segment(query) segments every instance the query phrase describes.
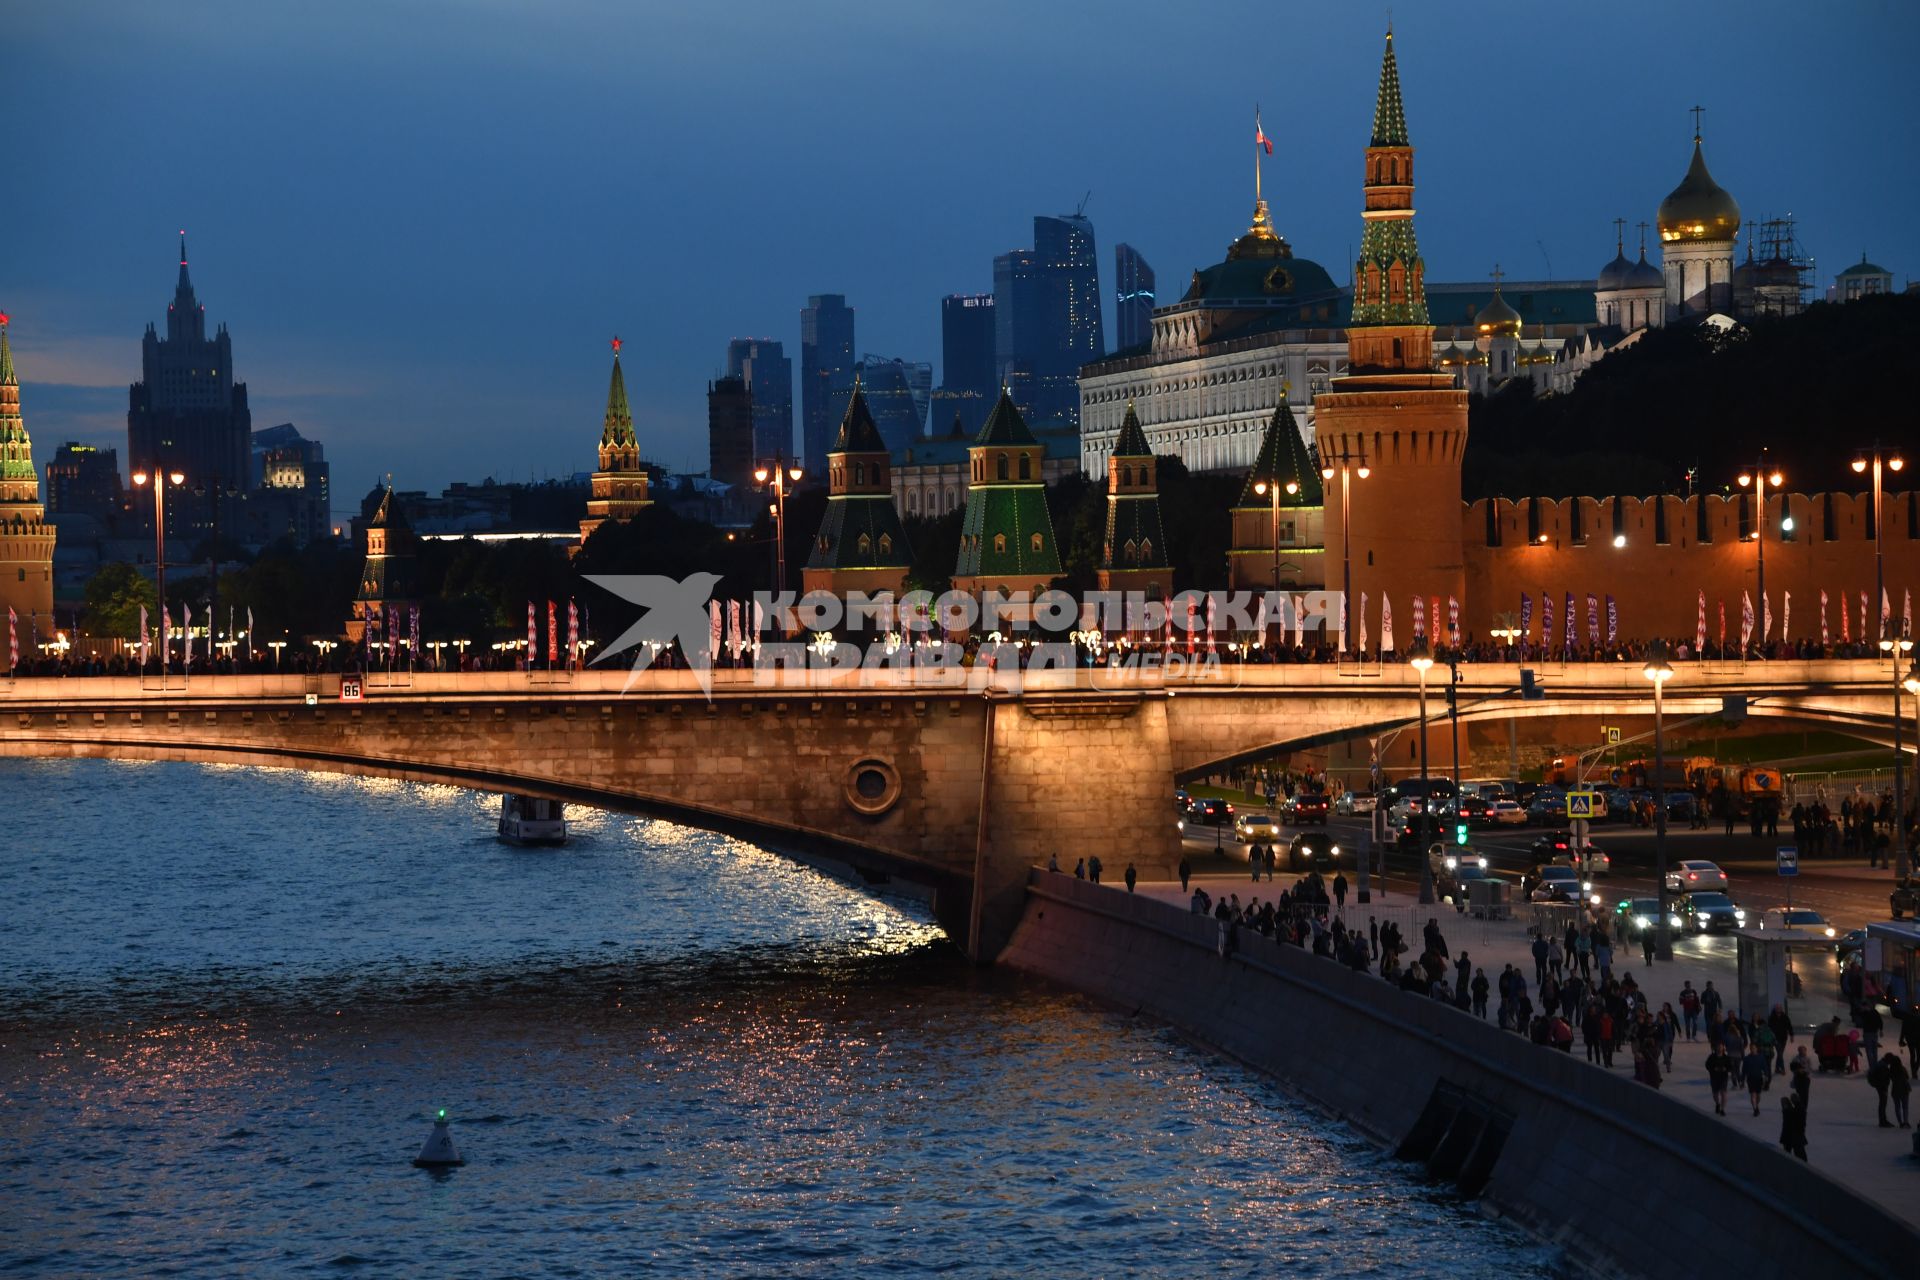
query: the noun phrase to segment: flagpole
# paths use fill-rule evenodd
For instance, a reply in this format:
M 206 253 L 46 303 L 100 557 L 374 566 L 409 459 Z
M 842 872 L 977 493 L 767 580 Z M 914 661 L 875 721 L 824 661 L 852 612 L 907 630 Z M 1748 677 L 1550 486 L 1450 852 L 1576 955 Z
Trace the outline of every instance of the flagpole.
M 1259 140 L 1263 133 L 1261 123 L 1259 107 L 1256 103 L 1256 206 L 1262 198 L 1261 177 L 1261 158 L 1262 146 Z

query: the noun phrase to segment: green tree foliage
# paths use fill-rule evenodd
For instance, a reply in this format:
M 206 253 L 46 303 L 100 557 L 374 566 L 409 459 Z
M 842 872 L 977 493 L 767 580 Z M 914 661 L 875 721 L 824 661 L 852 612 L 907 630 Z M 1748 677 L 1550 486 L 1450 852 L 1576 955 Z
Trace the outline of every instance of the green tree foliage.
M 150 616 L 150 625 L 157 625 L 156 595 L 154 584 L 143 577 L 130 565 L 123 563 L 109 563 L 102 566 L 88 582 L 85 591 L 85 627 L 88 634 L 98 637 L 132 637 L 138 634 L 140 607 L 147 606 Z

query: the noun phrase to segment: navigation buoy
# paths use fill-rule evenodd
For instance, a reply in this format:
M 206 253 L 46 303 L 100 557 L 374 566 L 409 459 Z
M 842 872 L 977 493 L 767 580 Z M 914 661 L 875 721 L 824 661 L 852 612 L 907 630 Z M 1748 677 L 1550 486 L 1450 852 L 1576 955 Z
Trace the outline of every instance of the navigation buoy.
M 458 1167 L 465 1163 L 458 1153 L 452 1140 L 446 1110 L 442 1108 L 437 1111 L 433 1129 L 420 1152 L 413 1162 L 416 1167 L 432 1169 Z

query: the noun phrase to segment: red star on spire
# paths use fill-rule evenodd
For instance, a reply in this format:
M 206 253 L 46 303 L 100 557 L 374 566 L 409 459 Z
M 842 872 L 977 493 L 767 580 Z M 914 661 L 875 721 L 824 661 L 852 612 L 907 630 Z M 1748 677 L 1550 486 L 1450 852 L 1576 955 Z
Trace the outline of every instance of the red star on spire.
M 616 356 L 617 356 L 623 344 L 623 340 L 616 335 L 611 341 L 611 347 Z
M 9 317 L 5 312 L 0 312 L 0 326 L 6 326 L 9 322 Z

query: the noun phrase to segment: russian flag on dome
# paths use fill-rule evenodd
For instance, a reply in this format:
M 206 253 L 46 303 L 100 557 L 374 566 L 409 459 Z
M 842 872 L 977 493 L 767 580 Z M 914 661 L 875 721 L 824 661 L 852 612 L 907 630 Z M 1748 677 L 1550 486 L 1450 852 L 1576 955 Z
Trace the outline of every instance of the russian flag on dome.
M 1266 154 L 1271 155 L 1273 151 L 1272 143 L 1262 129 L 1260 121 L 1260 112 L 1257 106 L 1256 111 L 1256 144 L 1264 149 Z

